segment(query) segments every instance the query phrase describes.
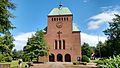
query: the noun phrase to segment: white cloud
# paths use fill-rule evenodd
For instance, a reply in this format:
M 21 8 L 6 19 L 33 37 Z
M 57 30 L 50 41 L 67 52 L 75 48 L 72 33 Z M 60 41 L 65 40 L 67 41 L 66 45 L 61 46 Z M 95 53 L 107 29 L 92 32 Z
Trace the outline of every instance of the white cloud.
M 97 46 L 95 45 L 99 42 L 97 41 L 105 42 L 106 39 L 107 41 L 107 38 L 103 36 L 93 35 L 92 35 L 85 33 L 81 33 L 81 41 L 82 45 L 84 42 L 89 44 L 91 46 Z
M 15 49 L 20 50 L 22 50 L 24 46 L 25 46 L 28 39 L 28 38 L 33 37 L 31 36 L 35 34 L 35 32 L 28 32 L 26 33 L 22 33 L 15 36 L 14 35 L 15 41 L 14 40 L 15 48 Z
M 114 14 L 119 14 L 120 16 L 120 7 L 117 6 L 116 8 L 112 9 L 111 10 L 111 6 L 108 7 L 109 9 L 104 11 L 101 13 L 91 17 L 88 19 L 90 20 L 88 24 L 88 29 L 95 29 L 100 28 L 101 25 L 107 23 L 108 22 L 112 22 L 112 19 L 116 17 L 115 16 Z M 108 8 L 106 7 L 101 7 L 105 9 Z

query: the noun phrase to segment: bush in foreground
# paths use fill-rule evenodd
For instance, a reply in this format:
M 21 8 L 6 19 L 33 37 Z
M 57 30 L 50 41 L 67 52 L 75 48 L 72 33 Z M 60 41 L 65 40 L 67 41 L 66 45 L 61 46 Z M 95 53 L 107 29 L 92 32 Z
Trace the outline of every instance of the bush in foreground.
M 115 56 L 117 57 L 113 56 L 113 58 L 110 57 L 109 59 L 101 60 L 100 60 L 96 62 L 98 66 L 102 67 L 103 68 L 120 68 L 120 55 Z
M 83 55 L 82 58 L 82 62 L 90 62 L 89 58 L 85 55 Z

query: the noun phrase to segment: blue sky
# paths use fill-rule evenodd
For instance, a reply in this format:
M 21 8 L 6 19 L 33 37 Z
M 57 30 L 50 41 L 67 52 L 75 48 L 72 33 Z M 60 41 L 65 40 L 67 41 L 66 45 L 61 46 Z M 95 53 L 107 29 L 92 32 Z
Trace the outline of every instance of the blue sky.
M 114 14 L 120 14 L 120 1 L 118 0 L 13 0 L 14 4 L 15 2 L 17 7 L 15 11 L 12 11 L 12 12 L 16 17 L 15 19 L 11 19 L 12 22 L 16 27 L 17 28 L 11 31 L 16 41 L 13 42 L 16 44 L 16 47 L 14 48 L 18 49 L 18 50 L 23 48 L 27 41 L 27 38 L 32 36 L 31 35 L 38 29 L 42 29 L 47 26 L 47 16 L 52 9 L 58 7 L 59 4 L 62 3 L 64 7 L 68 7 L 71 11 L 73 14 L 73 22 L 74 22 L 76 27 L 78 27 L 81 32 L 81 37 L 82 43 L 85 42 L 89 43 L 91 46 L 95 46 L 97 44 L 98 36 L 99 34 L 99 40 L 103 41 L 107 38 L 106 37 L 102 31 L 106 29 L 108 26 L 108 22 L 111 22 L 113 18 L 115 18 Z

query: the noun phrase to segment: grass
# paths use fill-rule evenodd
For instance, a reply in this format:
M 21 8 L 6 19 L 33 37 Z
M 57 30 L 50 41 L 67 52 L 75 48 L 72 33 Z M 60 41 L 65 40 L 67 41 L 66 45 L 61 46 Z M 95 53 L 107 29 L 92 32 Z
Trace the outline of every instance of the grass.
M 16 68 L 18 65 L 18 60 L 14 60 L 11 62 L 0 62 L 0 64 L 10 64 L 11 68 Z M 26 64 L 26 62 L 22 62 L 22 68 L 24 68 Z

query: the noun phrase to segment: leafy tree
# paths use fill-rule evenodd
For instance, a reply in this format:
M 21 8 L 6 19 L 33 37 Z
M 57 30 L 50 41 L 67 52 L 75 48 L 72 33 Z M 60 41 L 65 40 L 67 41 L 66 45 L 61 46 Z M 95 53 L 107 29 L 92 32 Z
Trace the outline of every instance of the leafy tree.
M 107 35 L 108 36 L 107 45 L 109 47 L 110 51 L 109 52 L 109 56 L 116 55 L 120 54 L 120 16 L 118 15 L 114 15 L 117 17 L 112 20 L 114 21 L 109 23 L 109 28 L 108 28 L 104 31 L 105 35 Z
M 2 52 L 2 54 L 6 54 L 12 56 L 12 50 L 15 45 L 13 43 L 14 39 L 10 33 L 5 33 L 5 35 L 1 37 L 0 38 L 0 52 Z
M 106 40 L 103 44 L 100 40 L 96 47 L 95 52 L 95 57 L 106 58 L 108 58 L 110 55 L 110 51 L 111 51 L 108 45 L 107 46 L 107 42 Z
M 16 8 L 14 3 L 11 2 L 11 0 L 0 0 L 0 33 L 10 32 L 9 31 L 9 30 L 14 28 L 14 27 L 9 19 L 11 18 L 15 18 L 14 17 L 10 12 L 8 9 L 12 9 L 12 10 Z
M 92 54 L 93 53 L 91 48 L 88 43 L 84 43 L 81 48 L 82 48 L 82 55 L 85 55 L 90 58 Z
M 38 58 L 40 56 L 44 56 L 48 54 L 48 47 L 44 39 L 44 32 L 43 34 L 42 30 L 38 31 L 35 33 L 36 34 L 31 37 L 33 38 L 29 38 L 27 44 L 24 48 L 25 49 L 23 49 L 26 55 L 26 56 L 30 57 L 31 61 L 32 61 L 33 58 Z
M 12 51 L 12 50 L 15 45 L 13 43 L 14 40 L 12 34 L 11 36 L 10 29 L 16 28 L 12 25 L 12 24 L 10 20 L 10 18 L 14 18 L 14 17 L 10 12 L 9 10 L 14 10 L 16 8 L 14 3 L 11 2 L 11 0 L 0 0 L 0 52 L 2 56 L 3 56 L 2 61 L 11 61 Z
M 14 49 L 13 52 L 13 57 L 12 55 L 13 59 L 17 60 L 15 59 L 19 59 L 23 58 L 23 52 L 24 54 L 23 50 L 16 51 L 18 50 Z

